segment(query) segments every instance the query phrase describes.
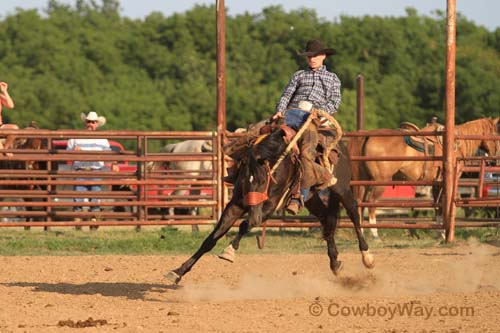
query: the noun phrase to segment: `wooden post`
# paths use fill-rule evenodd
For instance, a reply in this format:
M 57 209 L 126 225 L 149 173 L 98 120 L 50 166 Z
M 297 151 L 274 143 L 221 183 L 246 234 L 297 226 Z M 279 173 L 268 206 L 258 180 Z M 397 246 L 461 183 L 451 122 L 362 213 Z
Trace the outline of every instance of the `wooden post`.
M 454 133 L 455 123 L 455 71 L 456 49 L 456 0 L 447 0 L 447 41 L 446 64 L 446 116 L 445 135 L 444 178 L 443 215 L 446 228 L 446 242 L 454 242 L 455 225 L 454 216 L 455 207 L 452 188 L 450 185 L 453 184 L 453 175 L 455 160 L 455 156 L 453 147 L 455 139 Z
M 364 77 L 360 74 L 358 74 L 356 78 L 357 86 L 357 130 L 363 130 L 364 128 Z
M 224 155 L 222 151 L 222 147 L 224 140 L 226 128 L 226 82 L 225 59 L 225 7 L 224 0 L 217 0 L 216 9 L 216 32 L 217 71 L 217 181 L 217 219 L 219 219 L 225 206 L 224 189 L 225 185 L 223 179 L 225 166 Z

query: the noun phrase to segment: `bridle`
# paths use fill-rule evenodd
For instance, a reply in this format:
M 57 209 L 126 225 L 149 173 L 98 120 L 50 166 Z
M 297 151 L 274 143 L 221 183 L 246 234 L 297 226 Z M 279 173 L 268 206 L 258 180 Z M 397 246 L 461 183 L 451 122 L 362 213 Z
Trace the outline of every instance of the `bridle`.
M 269 199 L 268 193 L 269 187 L 271 180 L 276 184 L 277 182 L 271 174 L 271 169 L 268 161 L 265 161 L 266 173 L 267 175 L 266 184 L 265 188 L 263 192 L 257 192 L 251 191 L 246 194 L 245 195 L 243 199 L 245 204 L 249 206 L 255 206 Z

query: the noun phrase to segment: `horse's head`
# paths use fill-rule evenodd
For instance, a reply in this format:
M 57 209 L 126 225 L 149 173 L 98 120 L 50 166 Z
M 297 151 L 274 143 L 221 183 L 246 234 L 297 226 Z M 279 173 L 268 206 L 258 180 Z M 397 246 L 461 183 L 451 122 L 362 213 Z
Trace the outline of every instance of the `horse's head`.
M 16 139 L 16 149 L 22 149 L 35 150 L 35 151 L 43 149 L 47 149 L 48 145 L 47 139 L 43 139 L 39 137 L 32 137 L 28 138 Z M 28 169 L 32 169 L 37 170 L 46 169 L 48 163 L 44 161 L 37 161 L 33 160 L 31 161 L 26 161 L 24 166 Z M 23 128 L 29 130 L 39 130 L 40 128 L 36 122 L 37 121 L 31 121 L 29 125 Z
M 266 213 L 272 213 L 278 204 L 281 197 L 283 185 L 286 183 L 287 177 L 283 171 L 289 169 L 285 164 L 287 162 L 282 163 L 275 173 L 271 175 L 271 169 L 285 150 L 286 144 L 283 138 L 284 133 L 280 129 L 266 136 L 260 141 L 249 149 L 247 157 L 242 166 L 238 180 L 239 186 L 241 186 L 244 199 L 244 205 L 249 207 L 250 214 L 250 219 L 257 219 L 256 225 L 259 225 L 262 220 L 262 211 L 264 204 Z
M 491 136 L 496 137 L 499 135 L 497 126 L 500 118 L 498 117 L 493 119 L 491 118 L 484 118 L 483 125 L 483 130 L 481 134 L 487 136 Z M 500 147 L 499 140 L 493 139 L 482 139 L 481 142 L 481 148 L 487 152 L 491 156 L 500 156 Z
M 16 135 L 9 135 L 6 137 L 6 141 L 9 142 L 8 146 L 14 149 L 36 149 L 36 150 L 40 149 L 43 143 L 41 138 L 32 138 L 22 137 L 20 138 Z M 36 129 L 40 129 L 36 121 L 31 121 L 29 125 L 23 128 L 24 129 L 31 130 Z

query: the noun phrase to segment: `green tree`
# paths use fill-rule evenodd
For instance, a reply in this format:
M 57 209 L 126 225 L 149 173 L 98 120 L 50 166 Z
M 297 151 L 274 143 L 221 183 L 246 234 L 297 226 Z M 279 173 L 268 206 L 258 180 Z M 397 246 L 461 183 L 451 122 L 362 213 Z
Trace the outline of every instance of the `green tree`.
M 44 128 L 80 128 L 79 113 L 94 110 L 108 117 L 108 129 L 157 130 L 214 130 L 216 126 L 216 26 L 215 7 L 198 5 L 183 13 L 177 13 L 167 17 L 157 12 L 137 20 L 121 17 L 119 0 L 75 0 L 74 5 L 63 4 L 56 0 L 49 0 L 44 15 L 34 10 L 20 10 L 0 20 L 0 70 L 2 80 L 9 82 L 10 91 L 16 103 L 16 109 L 3 111 L 6 120 L 23 125 L 35 119 Z M 361 73 L 365 79 L 365 129 L 395 127 L 402 121 L 410 121 L 422 126 L 433 114 L 444 120 L 445 94 L 446 16 L 441 10 L 429 16 L 420 15 L 414 8 L 408 8 L 405 17 L 343 16 L 331 21 L 319 17 L 315 11 L 307 8 L 286 12 L 281 6 L 270 6 L 255 14 L 246 14 L 226 17 L 226 39 L 227 127 L 233 130 L 267 118 L 274 112 L 277 101 L 293 72 L 306 66 L 304 58 L 296 54 L 310 38 L 320 38 L 338 50 L 337 54 L 327 59 L 326 65 L 339 76 L 342 82 L 343 102 L 336 116 L 347 131 L 356 129 L 356 76 Z M 500 84 L 500 29 L 489 31 L 458 14 L 457 26 L 456 120 L 460 122 L 484 116 L 498 116 L 500 92 L 496 87 Z

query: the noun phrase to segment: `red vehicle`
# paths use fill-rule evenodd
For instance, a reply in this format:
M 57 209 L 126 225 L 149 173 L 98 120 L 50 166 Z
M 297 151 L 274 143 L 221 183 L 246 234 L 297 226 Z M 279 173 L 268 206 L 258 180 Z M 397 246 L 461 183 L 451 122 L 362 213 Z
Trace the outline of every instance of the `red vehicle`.
M 131 179 L 130 174 L 136 173 L 137 169 L 136 164 L 131 164 L 126 161 L 118 161 L 116 164 L 120 172 L 127 173 L 127 177 Z M 166 195 L 173 190 L 168 190 L 170 191 L 160 189 L 157 185 L 148 185 L 148 197 L 154 198 L 160 195 Z M 53 140 L 52 143 L 52 147 L 57 150 L 66 150 L 67 144 L 67 140 Z M 116 141 L 109 140 L 111 150 L 115 152 L 120 153 L 125 150 L 122 144 Z M 128 187 L 120 185 L 114 185 L 106 190 L 118 191 L 125 190 L 135 190 L 136 186 L 133 185 Z M 57 168 L 60 171 L 66 171 L 70 170 L 71 166 L 71 161 L 62 161 L 58 163 Z M 65 185 L 61 190 L 71 190 L 73 186 L 69 185 Z M 110 167 L 109 162 L 104 166 Z M 132 177 L 135 179 L 135 176 Z
M 392 199 L 396 198 L 400 199 L 415 198 L 416 194 L 416 186 L 386 186 L 385 190 L 381 198 Z
M 121 162 L 117 164 L 118 167 L 120 172 L 135 172 L 137 169 L 135 165 L 130 165 L 128 162 L 124 161 L 126 162 Z M 57 150 L 66 150 L 67 144 L 67 140 L 55 140 L 53 141 L 52 142 L 52 147 Z M 110 140 L 108 140 L 110 145 L 111 150 L 116 152 L 119 153 L 125 150 L 122 144 L 118 142 Z M 69 162 L 65 162 L 69 165 L 71 163 Z
M 147 195 L 148 199 L 152 201 L 163 200 L 167 196 L 173 193 L 175 188 L 164 188 L 164 186 L 158 185 L 147 185 Z M 121 161 L 116 164 L 121 172 L 129 174 L 137 172 L 137 167 L 135 163 L 131 164 L 126 161 Z M 65 150 L 67 146 L 67 140 L 54 140 L 51 146 L 57 150 Z M 125 150 L 122 144 L 116 141 L 109 140 L 111 150 L 120 153 Z M 71 162 L 69 161 L 59 163 L 58 170 L 69 170 Z M 117 185 L 112 187 L 112 190 L 116 190 L 127 189 L 135 190 L 137 188 L 134 186 L 127 187 Z M 208 196 L 211 194 L 211 190 L 202 189 L 200 194 Z

